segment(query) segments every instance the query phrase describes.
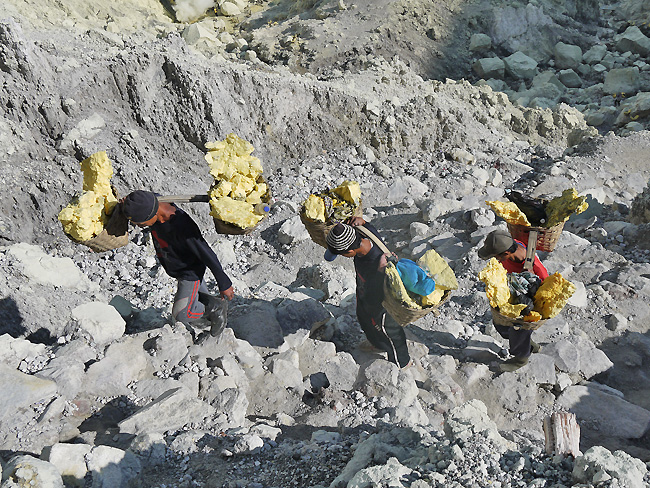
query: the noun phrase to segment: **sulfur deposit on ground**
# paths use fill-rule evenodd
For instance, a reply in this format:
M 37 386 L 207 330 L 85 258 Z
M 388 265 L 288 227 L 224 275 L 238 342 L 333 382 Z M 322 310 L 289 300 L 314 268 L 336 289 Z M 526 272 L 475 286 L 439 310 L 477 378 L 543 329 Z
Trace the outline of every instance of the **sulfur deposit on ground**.
M 59 213 L 58 218 L 62 225 L 65 233 L 77 241 L 86 241 L 98 235 L 102 232 L 107 221 L 117 203 L 117 199 L 110 182 L 113 172 L 112 164 L 105 151 L 100 151 L 83 160 L 80 165 L 83 173 L 83 193 L 77 197 Z
M 5 192 L 0 192 L 0 331 L 0 438 L 3 485 L 255 488 L 373 486 L 440 488 L 450 486 L 648 486 L 650 454 L 650 249 L 648 233 L 650 163 L 648 29 L 649 0 L 553 2 L 466 2 L 411 0 L 228 2 L 203 7 L 191 22 L 178 22 L 169 3 L 57 0 L 0 2 L 0 166 Z M 217 235 L 209 207 L 201 202 L 182 206 L 197 222 L 235 284 L 228 325 L 221 339 L 194 345 L 190 331 L 169 319 L 175 283 L 158 265 L 147 230 L 135 229 L 127 246 L 97 254 L 63 236 L 57 216 L 79 186 L 79 163 L 104 149 L 112 157 L 115 187 L 154 189 L 162 194 L 204 194 L 212 177 L 205 162 L 206 143 L 228 140 L 229 133 L 241 138 L 247 178 L 258 157 L 276 202 L 250 235 Z M 380 354 L 361 350 L 354 295 L 356 280 L 351 260 L 323 261 L 323 248 L 312 241 L 299 216 L 304 201 L 347 180 L 358 182 L 364 217 L 379 229 L 389 248 L 415 262 L 432 249 L 449 264 L 458 286 L 438 309 L 404 328 L 414 366 L 400 371 Z M 520 371 L 500 374 L 498 366 L 508 356 L 507 345 L 494 330 L 486 285 L 476 277 L 486 264 L 476 255 L 487 233 L 507 227 L 484 203 L 504 200 L 508 187 L 537 198 L 573 188 L 590 207 L 568 219 L 552 253 L 538 253 L 548 270 L 576 286 L 561 311 L 533 333 L 541 348 Z M 557 410 L 575 412 L 581 429 L 581 457 L 563 459 L 545 454 L 542 420 Z M 247 205 L 248 187 L 241 179 L 224 197 Z M 206 285 L 216 294 L 216 284 L 208 271 Z M 560 280 L 556 292 L 569 296 Z

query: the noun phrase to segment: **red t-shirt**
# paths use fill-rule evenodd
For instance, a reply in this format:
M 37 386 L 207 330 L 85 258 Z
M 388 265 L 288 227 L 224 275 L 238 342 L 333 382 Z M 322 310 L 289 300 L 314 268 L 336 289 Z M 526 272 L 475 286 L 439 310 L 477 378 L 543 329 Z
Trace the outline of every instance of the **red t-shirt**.
M 547 270 L 541 262 L 537 255 L 535 254 L 533 265 L 533 271 L 542 281 L 550 275 Z M 513 261 L 506 259 L 507 260 L 501 261 L 501 263 L 508 273 L 520 273 L 524 271 L 523 263 L 517 263 Z M 521 241 L 515 240 L 516 243 L 526 249 L 526 247 Z

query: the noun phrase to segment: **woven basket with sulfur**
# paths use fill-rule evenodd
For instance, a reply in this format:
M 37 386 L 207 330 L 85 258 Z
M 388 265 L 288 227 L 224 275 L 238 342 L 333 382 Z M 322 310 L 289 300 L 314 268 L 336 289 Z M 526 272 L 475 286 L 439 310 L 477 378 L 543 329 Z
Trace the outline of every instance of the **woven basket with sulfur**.
M 540 251 L 549 252 L 554 250 L 564 226 L 564 222 L 561 222 L 550 228 L 527 226 L 519 224 L 512 224 L 507 221 L 507 227 L 510 233 L 513 238 L 522 242 L 528 244 L 531 236 L 531 232 L 535 232 L 535 249 Z
M 339 221 L 333 220 L 329 220 L 326 222 L 322 222 L 317 220 L 313 220 L 307 217 L 303 206 L 300 213 L 300 218 L 313 241 L 323 247 L 327 248 L 326 237 L 330 229 L 336 225 Z M 353 211 L 351 216 L 362 217 L 363 215 L 363 210 L 361 202 Z
M 512 327 L 516 329 L 535 330 L 539 328 L 546 323 L 548 319 L 541 319 L 535 322 L 527 322 L 520 318 L 513 318 L 503 315 L 495 308 L 491 307 L 492 315 L 494 324 L 504 326 Z
M 400 325 L 405 326 L 431 313 L 439 313 L 439 307 L 451 297 L 451 290 L 446 290 L 439 302 L 431 306 L 416 308 L 398 299 L 392 292 L 388 283 L 388 278 L 384 282 L 384 299 L 382 304 L 387 311 Z M 355 227 L 370 239 L 386 254 L 391 255 L 390 251 L 380 239 L 362 225 Z M 394 266 L 391 262 L 387 266 Z
M 120 204 L 118 202 L 114 207 L 112 212 L 105 224 L 103 230 L 95 236 L 86 240 L 78 240 L 74 238 L 66 233 L 65 235 L 74 242 L 84 245 L 96 252 L 104 252 L 125 246 L 129 242 L 128 233 L 128 221 L 124 215 Z M 120 199 L 115 187 L 111 188 L 116 199 Z
M 103 252 L 119 248 L 124 246 L 129 243 L 128 232 L 128 221 L 122 211 L 122 207 L 118 204 L 114 209 L 102 232 L 95 237 L 80 243 L 90 248 L 96 252 Z

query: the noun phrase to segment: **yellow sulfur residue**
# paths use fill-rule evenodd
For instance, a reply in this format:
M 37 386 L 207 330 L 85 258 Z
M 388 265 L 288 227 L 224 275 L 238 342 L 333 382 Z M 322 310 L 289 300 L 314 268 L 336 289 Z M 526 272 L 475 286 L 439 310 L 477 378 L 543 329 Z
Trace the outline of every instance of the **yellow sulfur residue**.
M 583 212 L 589 207 L 585 197 L 578 196 L 577 192 L 574 188 L 570 188 L 563 191 L 562 195 L 551 200 L 546 206 L 547 222 L 546 226 L 551 227 L 567 220 L 573 213 L 578 214 Z
M 305 200 L 304 205 L 304 209 L 306 217 L 312 220 L 323 222 L 325 222 L 325 205 L 323 199 L 317 196 L 312 194 Z
M 113 174 L 112 165 L 105 151 L 100 151 L 83 160 L 80 165 L 84 175 L 83 180 L 83 194 L 74 200 L 59 213 L 58 218 L 62 225 L 65 233 L 77 241 L 85 241 L 97 236 L 104 230 L 104 226 L 117 202 L 109 181 Z
M 390 291 L 398 300 L 408 307 L 416 309 L 422 308 L 411 296 L 404 285 L 395 266 L 391 262 L 386 266 L 385 271 L 386 277 Z
M 361 189 L 359 183 L 355 181 L 349 180 L 345 180 L 342 184 L 332 190 L 332 192 L 339 196 L 344 200 L 358 206 L 360 202 L 361 193 Z
M 205 158 L 210 168 L 210 174 L 216 179 L 208 192 L 210 197 L 211 215 L 223 221 L 245 229 L 257 224 L 264 216 L 254 213 L 254 206 L 262 202 L 268 203 L 268 187 L 261 176 L 263 169 L 259 159 L 250 154 L 255 150 L 252 144 L 231 133 L 224 140 L 206 143 L 207 152 Z
M 216 199 L 210 199 L 211 210 L 210 215 L 223 221 L 244 228 L 254 227 L 263 217 L 263 215 L 259 215 L 252 212 L 252 205 L 246 202 L 233 199 L 227 196 Z
M 519 209 L 515 203 L 511 202 L 489 201 L 484 202 L 492 208 L 497 215 L 513 225 L 521 225 L 530 226 L 530 223 L 524 213 Z
M 544 280 L 542 284 L 536 293 L 534 299 L 534 310 L 540 313 L 542 318 L 545 319 L 556 317 L 576 290 L 575 285 L 564 278 L 559 273 L 555 273 Z

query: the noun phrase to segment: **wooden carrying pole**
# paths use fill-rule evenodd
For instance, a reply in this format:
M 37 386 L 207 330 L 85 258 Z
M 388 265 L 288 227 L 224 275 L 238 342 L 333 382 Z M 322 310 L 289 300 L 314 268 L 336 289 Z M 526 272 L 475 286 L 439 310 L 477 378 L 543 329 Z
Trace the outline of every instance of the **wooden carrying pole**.
M 192 195 L 175 195 L 159 196 L 158 199 L 159 202 L 172 203 L 188 203 L 199 202 L 208 203 L 210 199 L 209 195 L 205 194 L 196 194 Z
M 537 240 L 538 234 L 537 230 L 533 230 L 531 229 L 529 233 L 526 251 L 526 257 L 524 263 L 524 269 L 528 271 L 532 272 L 537 244 Z
M 547 454 L 551 455 L 553 454 L 565 456 L 570 454 L 575 457 L 582 455 L 579 449 L 580 432 L 580 428 L 576 420 L 575 414 L 567 412 L 557 412 L 544 418 L 543 424 L 543 428 L 545 436 L 545 449 Z

